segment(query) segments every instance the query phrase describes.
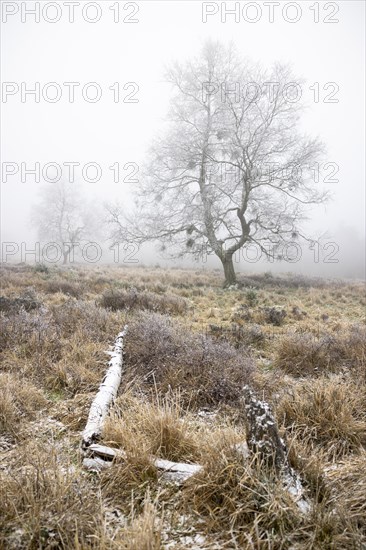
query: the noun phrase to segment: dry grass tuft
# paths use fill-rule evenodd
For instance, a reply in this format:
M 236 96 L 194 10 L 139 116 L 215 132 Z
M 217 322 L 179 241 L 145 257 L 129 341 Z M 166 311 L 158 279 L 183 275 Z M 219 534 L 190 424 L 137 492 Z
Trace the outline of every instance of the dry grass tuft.
M 148 454 L 174 461 L 194 461 L 198 455 L 199 443 L 189 418 L 184 411 L 181 404 L 179 395 L 171 395 L 163 397 L 157 396 L 153 403 L 134 396 L 130 393 L 120 396 L 117 401 L 112 414 L 106 423 L 103 435 L 104 441 L 110 445 L 114 445 L 132 452 L 136 447 L 143 448 Z
M 64 400 L 57 403 L 52 412 L 52 416 L 57 420 L 62 422 L 67 428 L 73 431 L 81 431 L 85 427 L 88 417 L 91 402 L 95 395 L 95 391 L 91 394 L 86 393 L 76 394 L 73 398 Z
M 45 374 L 44 383 L 48 390 L 63 392 L 65 396 L 73 396 L 81 392 L 88 392 L 98 387 L 105 371 L 105 356 L 102 344 L 94 341 L 86 340 L 81 332 L 77 331 L 68 339 L 68 345 L 63 348 L 63 355 L 61 360 L 50 365 Z
M 213 452 L 207 457 L 204 470 L 187 482 L 184 493 L 186 506 L 194 508 L 195 512 L 206 518 L 208 530 L 220 532 L 232 537 L 240 547 L 254 540 L 258 546 L 252 546 L 266 548 L 264 541 L 272 539 L 275 549 L 280 541 L 284 544 L 286 540 L 286 533 L 295 531 L 300 525 L 302 520 L 301 515 L 296 505 L 280 483 L 262 466 L 258 460 L 246 463 L 235 453 L 227 448 Z
M 342 457 L 352 452 L 359 452 L 366 443 L 366 416 L 365 412 L 366 392 L 365 387 L 359 386 L 351 380 L 344 379 L 340 376 L 332 376 L 298 382 L 283 395 L 276 409 L 278 420 L 283 423 L 292 433 L 308 440 L 314 446 L 322 448 L 330 460 Z
M 316 462 L 315 453 L 307 464 L 307 471 L 302 474 L 314 475 L 316 482 L 316 492 L 322 490 L 322 496 L 313 500 L 314 504 L 308 515 L 302 514 L 279 480 L 254 457 L 252 461 L 244 463 L 229 447 L 222 448 L 206 456 L 204 470 L 186 483 L 184 490 L 184 499 L 185 509 L 193 509 L 199 516 L 201 522 L 204 518 L 207 532 L 222 534 L 230 548 L 246 548 L 315 550 L 333 550 L 337 548 L 351 550 L 363 548 L 366 541 L 365 518 L 365 489 L 364 476 L 365 458 L 363 454 L 354 463 L 352 460 L 324 475 L 324 463 Z M 310 479 L 305 475 L 306 482 Z
M 0 433 L 3 432 L 15 436 L 19 436 L 19 426 L 23 419 L 34 419 L 35 413 L 41 409 L 46 407 L 48 403 L 43 393 L 27 380 L 20 379 L 14 375 L 8 373 L 0 374 Z
M 360 455 L 349 459 L 328 469 L 325 478 L 325 483 L 330 492 L 330 503 L 339 514 L 347 518 L 356 528 L 361 530 L 366 538 L 366 478 L 365 474 L 366 470 L 366 454 L 365 452 Z
M 61 466 L 55 449 L 48 449 L 48 453 L 34 445 L 23 447 L 22 452 L 18 449 L 18 460 L 11 470 L 3 472 L 0 487 L 0 500 L 2 504 L 2 513 L 0 517 L 0 542 L 4 547 L 17 549 L 24 548 L 83 548 L 87 549 L 98 547 L 97 540 L 101 535 L 102 518 L 101 505 L 97 489 L 82 479 L 70 463 Z
M 366 328 L 358 325 L 350 327 L 347 334 L 329 334 L 318 338 L 308 333 L 297 333 L 283 337 L 277 344 L 275 363 L 280 368 L 287 373 L 295 376 L 320 375 L 326 372 L 339 372 L 343 370 L 354 370 L 357 377 L 360 373 L 366 382 Z
M 161 542 L 162 520 L 159 517 L 156 502 L 152 502 L 149 491 L 147 491 L 144 500 L 143 508 L 141 513 L 137 515 L 134 506 L 134 500 L 132 503 L 129 523 L 117 535 L 115 542 L 116 548 L 123 550 L 158 550 L 162 549 Z
M 156 467 L 152 464 L 150 456 L 143 449 L 136 447 L 132 452 L 128 452 L 125 459 L 117 459 L 112 467 L 102 472 L 101 477 L 101 484 L 103 497 L 116 506 L 126 511 L 127 503 L 130 502 L 132 497 L 136 508 L 140 513 L 143 508 L 146 491 L 155 487 L 158 479 L 158 473 Z

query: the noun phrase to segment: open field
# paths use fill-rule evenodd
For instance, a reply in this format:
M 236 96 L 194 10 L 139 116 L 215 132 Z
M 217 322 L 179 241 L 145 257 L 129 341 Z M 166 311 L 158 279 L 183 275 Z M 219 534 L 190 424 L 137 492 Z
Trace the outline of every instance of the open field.
M 275 276 L 270 273 L 241 276 L 243 287 L 223 291 L 221 272 L 140 267 L 134 268 L 102 266 L 66 268 L 20 265 L 2 267 L 0 406 L 0 548 L 29 549 L 50 548 L 155 550 L 160 548 L 251 549 L 366 549 L 366 290 L 361 282 L 330 281 L 293 275 Z M 312 509 L 304 515 L 273 474 L 255 460 L 245 460 L 233 447 L 244 440 L 242 389 L 247 383 L 270 404 L 289 450 L 289 460 L 300 476 Z M 127 459 L 98 474 L 82 469 L 80 442 L 91 402 L 107 369 L 107 351 L 124 324 L 129 326 L 125 344 L 124 373 L 119 393 L 106 424 L 101 443 L 126 450 Z M 164 481 L 150 459 L 151 454 L 173 461 L 199 463 L 203 470 L 182 485 Z

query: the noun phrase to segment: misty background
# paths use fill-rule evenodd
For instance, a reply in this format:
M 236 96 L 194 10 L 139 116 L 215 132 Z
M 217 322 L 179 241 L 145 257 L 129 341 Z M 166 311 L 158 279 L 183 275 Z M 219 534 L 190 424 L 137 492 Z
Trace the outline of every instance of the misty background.
M 31 16 L 22 24 L 19 14 L 9 17 L 7 23 L 2 23 L 1 60 L 3 82 L 26 82 L 31 89 L 37 81 L 42 86 L 51 81 L 62 86 L 63 96 L 57 103 L 35 102 L 31 95 L 22 104 L 19 93 L 1 103 L 1 162 L 26 163 L 29 169 L 36 164 L 78 162 L 82 166 L 90 162 L 98 163 L 104 172 L 101 180 L 95 184 L 82 181 L 81 168 L 76 168 L 76 183 L 86 201 L 94 206 L 96 216 L 103 217 L 103 203 L 116 201 L 130 206 L 134 183 L 114 183 L 110 166 L 118 162 L 121 168 L 130 162 L 142 166 L 147 148 L 163 124 L 169 108 L 170 88 L 164 81 L 164 66 L 175 59 L 182 61 L 197 54 L 205 40 L 211 39 L 234 43 L 239 53 L 268 68 L 275 62 L 290 63 L 296 76 L 305 79 L 303 97 L 308 107 L 302 118 L 303 128 L 313 136 L 319 136 L 327 146 L 326 161 L 339 165 L 338 182 L 326 185 L 333 195 L 333 201 L 313 209 L 308 225 L 311 234 L 325 235 L 326 242 L 332 242 L 339 246 L 335 263 L 315 262 L 313 251 L 304 251 L 302 260 L 295 264 L 262 262 L 256 263 L 240 262 L 241 271 L 301 271 L 309 274 L 360 278 L 364 276 L 365 254 L 365 186 L 364 179 L 365 121 L 364 98 L 365 37 L 364 33 L 365 3 L 356 1 L 340 1 L 336 24 L 315 23 L 308 2 L 301 2 L 302 18 L 296 23 L 287 23 L 279 13 L 271 24 L 262 2 L 257 2 L 264 11 L 257 23 L 235 22 L 232 16 L 223 24 L 218 13 L 202 23 L 202 3 L 194 1 L 155 2 L 150 0 L 138 2 L 137 24 L 113 23 L 112 2 L 103 2 L 103 17 L 93 25 L 82 19 L 80 9 L 75 9 L 75 23 L 68 23 L 68 13 L 60 1 L 63 15 L 59 22 L 52 24 L 42 20 L 37 24 Z M 40 191 L 45 182 L 36 183 L 31 175 L 22 183 L 19 172 L 1 183 L 1 242 L 26 243 L 30 250 L 37 240 L 37 230 L 31 223 L 32 206 L 40 201 Z M 193 265 L 189 260 L 167 262 L 156 251 L 153 245 L 147 245 L 135 256 L 141 264 Z M 122 90 L 127 82 L 137 83 L 136 103 L 114 102 L 110 87 L 118 81 L 123 98 L 133 89 Z M 80 89 L 88 82 L 98 82 L 104 94 L 96 104 L 83 101 Z M 324 103 L 323 87 L 328 81 L 338 84 L 337 103 Z M 75 90 L 75 103 L 69 103 L 65 82 L 81 82 Z M 107 231 L 96 231 L 95 240 L 108 249 Z M 311 88 L 318 81 L 320 88 L 320 101 L 316 103 Z M 219 266 L 211 257 L 199 267 Z M 105 253 L 100 261 L 113 261 L 113 255 Z M 31 9 L 35 2 L 25 2 Z M 231 9 L 235 2 L 226 2 Z

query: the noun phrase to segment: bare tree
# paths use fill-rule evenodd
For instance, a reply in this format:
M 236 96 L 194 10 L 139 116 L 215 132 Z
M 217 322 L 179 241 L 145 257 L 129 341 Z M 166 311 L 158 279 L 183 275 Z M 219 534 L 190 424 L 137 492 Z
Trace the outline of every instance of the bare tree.
M 298 101 L 299 87 L 288 67 L 277 65 L 269 73 L 239 57 L 233 48 L 210 42 L 204 46 L 200 57 L 182 65 L 174 64 L 168 71 L 168 79 L 174 91 L 168 125 L 164 134 L 152 145 L 144 177 L 137 191 L 136 211 L 126 216 L 117 205 L 108 209 L 114 230 L 112 237 L 114 241 L 125 240 L 141 243 L 147 240 L 157 240 L 172 256 L 188 254 L 215 253 L 223 265 L 226 287 L 236 283 L 233 255 L 244 247 L 254 243 L 267 256 L 275 257 L 283 244 L 305 236 L 301 228 L 306 206 L 324 201 L 327 195 L 319 191 L 314 184 L 313 168 L 324 148 L 318 139 L 312 139 L 301 133 L 299 126 L 302 103 Z
M 33 207 L 32 214 L 32 223 L 37 227 L 39 239 L 42 241 L 54 242 L 61 248 L 63 260 L 63 265 L 67 263 L 74 248 L 84 240 L 90 232 L 92 223 L 91 217 L 86 205 L 81 196 L 77 184 L 61 181 L 55 183 L 51 183 L 43 187 L 41 193 L 42 195 L 41 202 Z

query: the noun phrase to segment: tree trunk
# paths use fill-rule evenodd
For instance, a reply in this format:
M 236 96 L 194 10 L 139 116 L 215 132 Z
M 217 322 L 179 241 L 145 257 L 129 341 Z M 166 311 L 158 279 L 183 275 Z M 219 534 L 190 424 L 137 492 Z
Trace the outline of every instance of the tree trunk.
M 235 270 L 234 271 L 233 256 L 231 255 L 226 255 L 222 258 L 220 258 L 223 265 L 225 278 L 224 287 L 225 288 L 232 286 L 230 285 L 235 285 L 237 282 Z
M 259 457 L 263 465 L 274 468 L 288 492 L 296 502 L 300 510 L 304 513 L 308 513 L 310 509 L 310 505 L 305 495 L 299 475 L 291 466 L 288 459 L 288 452 L 287 447 L 280 435 L 275 418 L 267 402 L 259 400 L 253 392 L 248 386 L 243 386 L 245 408 L 247 448 L 254 457 Z

